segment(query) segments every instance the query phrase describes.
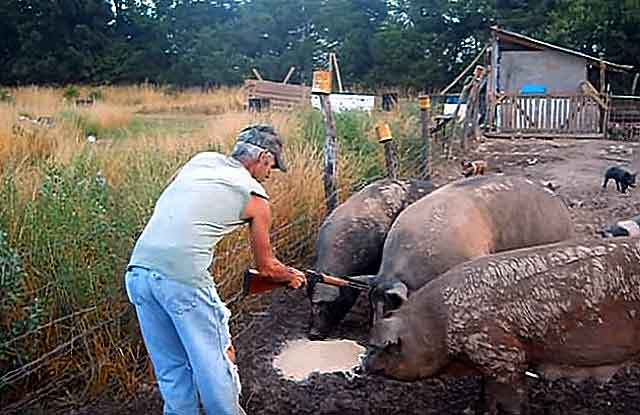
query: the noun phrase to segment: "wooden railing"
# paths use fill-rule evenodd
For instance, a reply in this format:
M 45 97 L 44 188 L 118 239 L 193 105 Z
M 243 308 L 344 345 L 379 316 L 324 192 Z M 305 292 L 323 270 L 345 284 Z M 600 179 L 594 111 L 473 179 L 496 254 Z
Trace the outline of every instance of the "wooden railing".
M 496 123 L 497 131 L 501 133 L 519 132 L 524 133 L 545 133 L 561 135 L 581 135 L 602 134 L 601 118 L 602 114 L 601 108 L 594 99 L 586 95 L 512 95 L 506 94 L 498 97 L 496 111 Z

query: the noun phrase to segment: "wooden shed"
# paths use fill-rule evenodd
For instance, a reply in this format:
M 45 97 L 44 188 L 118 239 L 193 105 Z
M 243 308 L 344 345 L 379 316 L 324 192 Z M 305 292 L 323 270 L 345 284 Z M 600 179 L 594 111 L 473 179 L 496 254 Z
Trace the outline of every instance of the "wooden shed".
M 616 114 L 610 113 L 612 98 L 607 89 L 607 77 L 612 72 L 630 72 L 634 67 L 614 63 L 576 51 L 541 41 L 494 26 L 491 30 L 491 42 L 487 50 L 486 63 L 489 68 L 487 72 L 485 133 L 490 136 L 505 137 L 519 136 L 604 138 L 607 134 L 609 117 Z

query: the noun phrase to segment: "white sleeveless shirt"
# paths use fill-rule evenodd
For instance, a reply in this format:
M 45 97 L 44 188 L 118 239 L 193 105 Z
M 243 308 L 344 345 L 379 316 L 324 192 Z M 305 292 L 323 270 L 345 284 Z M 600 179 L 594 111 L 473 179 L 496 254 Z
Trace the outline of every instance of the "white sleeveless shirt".
M 187 162 L 171 184 L 165 189 L 156 203 L 153 214 L 135 245 L 129 265 L 143 267 L 155 270 L 176 281 L 199 287 L 213 285 L 213 280 L 208 271 L 214 259 L 215 246 L 224 236 L 247 222 L 240 217 L 252 194 L 268 198 L 266 191 L 262 186 L 239 161 L 221 154 L 212 152 L 204 152 L 196 155 Z

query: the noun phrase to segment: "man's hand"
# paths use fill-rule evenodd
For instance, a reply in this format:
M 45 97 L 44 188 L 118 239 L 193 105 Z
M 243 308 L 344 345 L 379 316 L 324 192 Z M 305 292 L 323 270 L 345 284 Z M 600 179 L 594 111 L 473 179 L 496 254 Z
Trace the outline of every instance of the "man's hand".
M 301 287 L 306 285 L 306 282 L 307 283 L 305 274 L 303 272 L 292 267 L 288 267 L 286 268 L 290 271 L 291 277 L 289 281 L 289 287 L 292 288 L 296 289 L 301 288 Z
M 259 270 L 259 273 L 264 277 L 268 278 L 275 282 L 286 283 L 291 288 L 296 289 L 306 285 L 306 275 L 301 271 L 292 267 L 286 266 L 276 260 L 268 264 L 271 265 Z

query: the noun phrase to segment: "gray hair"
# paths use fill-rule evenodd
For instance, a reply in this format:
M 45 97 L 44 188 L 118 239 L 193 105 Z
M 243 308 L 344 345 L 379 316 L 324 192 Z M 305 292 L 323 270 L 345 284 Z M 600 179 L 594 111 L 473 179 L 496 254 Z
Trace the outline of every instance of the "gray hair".
M 258 160 L 261 153 L 268 150 L 252 144 L 245 142 L 237 142 L 230 156 L 235 159 L 241 162 L 246 163 L 250 163 Z

